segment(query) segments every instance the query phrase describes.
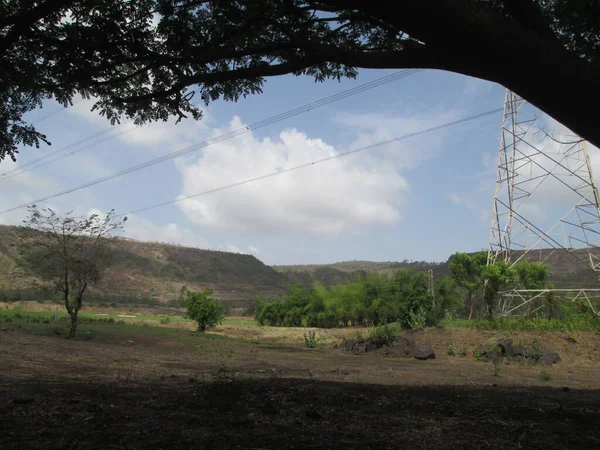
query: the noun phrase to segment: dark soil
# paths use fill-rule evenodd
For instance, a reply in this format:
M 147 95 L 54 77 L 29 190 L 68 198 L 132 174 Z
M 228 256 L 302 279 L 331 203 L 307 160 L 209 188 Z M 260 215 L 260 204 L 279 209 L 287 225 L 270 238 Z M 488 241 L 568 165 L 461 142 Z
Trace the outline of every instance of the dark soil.
M 547 388 L 468 387 L 464 386 L 401 387 L 293 379 L 234 380 L 221 373 L 215 382 L 190 379 L 170 378 L 149 382 L 89 383 L 31 382 L 0 379 L 0 449 L 169 449 L 173 448 L 248 449 L 393 449 L 600 449 L 600 391 Z

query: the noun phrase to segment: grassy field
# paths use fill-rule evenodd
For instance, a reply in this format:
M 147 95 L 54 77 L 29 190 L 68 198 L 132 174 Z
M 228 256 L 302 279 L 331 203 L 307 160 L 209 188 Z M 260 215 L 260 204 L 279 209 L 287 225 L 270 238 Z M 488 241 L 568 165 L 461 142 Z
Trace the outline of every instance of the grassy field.
M 44 322 L 54 310 L 54 305 L 30 303 L 0 308 L 0 448 L 409 448 L 599 448 L 600 391 L 599 336 L 594 332 L 579 331 L 577 343 L 569 340 L 564 332 L 492 330 L 464 328 L 429 329 L 410 335 L 419 343 L 430 343 L 438 358 L 426 361 L 386 356 L 383 350 L 354 356 L 335 348 L 343 339 L 368 334 L 368 329 L 317 330 L 317 349 L 304 347 L 305 328 L 258 327 L 251 318 L 230 317 L 210 333 L 196 333 L 194 324 L 182 318 L 179 310 L 154 309 L 86 310 L 76 338 L 67 340 L 68 322 L 59 320 Z M 474 360 L 475 347 L 507 337 L 526 343 L 536 339 L 559 352 L 562 362 L 550 367 L 516 364 L 495 365 Z M 449 356 L 449 343 L 466 350 L 466 356 Z M 160 323 L 168 315 L 169 323 Z

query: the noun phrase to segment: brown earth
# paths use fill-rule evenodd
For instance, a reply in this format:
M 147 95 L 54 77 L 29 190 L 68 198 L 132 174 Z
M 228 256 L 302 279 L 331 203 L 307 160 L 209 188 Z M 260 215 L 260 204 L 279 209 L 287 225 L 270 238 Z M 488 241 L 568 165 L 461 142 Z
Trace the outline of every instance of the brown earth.
M 461 330 L 430 330 L 412 335 L 417 341 L 432 344 L 438 359 L 426 361 L 386 357 L 380 352 L 353 356 L 332 347 L 337 340 L 363 330 L 317 330 L 324 336 L 316 349 L 308 349 L 298 343 L 306 329 L 277 329 L 226 325 L 203 337 L 188 330 L 163 327 L 99 324 L 81 325 L 77 339 L 64 339 L 64 325 L 20 323 L 2 324 L 0 334 L 0 448 L 264 448 L 383 448 L 450 449 L 457 448 L 530 449 L 599 448 L 600 386 L 597 351 L 600 337 L 592 333 L 580 333 L 580 344 L 569 342 L 561 334 L 525 333 L 510 337 L 529 341 L 535 338 L 559 351 L 563 361 L 547 369 L 523 364 L 503 364 L 495 377 L 493 364 L 476 362 L 473 357 L 451 357 L 445 352 L 450 341 L 473 348 L 506 334 Z M 246 342 L 218 334 L 236 335 Z

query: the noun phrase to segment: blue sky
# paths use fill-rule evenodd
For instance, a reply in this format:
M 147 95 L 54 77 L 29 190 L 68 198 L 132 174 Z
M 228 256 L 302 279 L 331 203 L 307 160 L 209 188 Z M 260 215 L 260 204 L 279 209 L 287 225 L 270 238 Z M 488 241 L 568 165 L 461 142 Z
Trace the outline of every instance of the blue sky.
M 136 239 L 160 241 L 253 254 L 268 264 L 307 264 L 359 259 L 382 261 L 411 259 L 443 262 L 455 251 L 474 251 L 487 248 L 501 117 L 501 113 L 478 120 L 264 180 L 129 216 L 125 234 Z M 392 83 L 134 173 L 44 202 L 62 212 L 73 209 L 79 213 L 115 209 L 118 214 L 232 183 L 497 108 L 503 105 L 504 89 L 498 85 L 441 71 L 423 71 Z M 162 123 L 140 128 L 125 125 L 106 135 L 125 134 L 49 165 L 0 180 L 2 210 L 84 183 L 191 145 L 392 73 L 394 71 L 362 71 L 357 79 L 316 83 L 311 78 L 287 76 L 267 80 L 263 93 L 233 103 L 218 101 L 205 108 L 205 117 L 201 122 Z M 39 123 L 38 128 L 47 134 L 54 145 L 40 149 L 22 148 L 17 164 L 7 161 L 0 162 L 0 174 L 107 128 L 110 124 L 90 110 L 91 102 L 82 102 Z M 23 209 L 0 215 L 0 223 L 18 223 L 27 213 Z M 57 107 L 51 101 L 44 109 L 29 113 L 33 121 Z M 93 141 L 71 148 L 79 150 Z

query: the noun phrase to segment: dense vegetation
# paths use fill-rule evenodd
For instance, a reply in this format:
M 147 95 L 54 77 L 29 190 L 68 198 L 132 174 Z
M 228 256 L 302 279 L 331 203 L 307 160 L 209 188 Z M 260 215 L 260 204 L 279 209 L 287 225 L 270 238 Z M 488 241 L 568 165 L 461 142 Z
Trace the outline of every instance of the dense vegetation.
M 435 323 L 443 317 L 446 311 L 458 311 L 462 305 L 462 298 L 452 278 L 444 277 L 435 283 L 435 297 L 430 293 L 427 273 L 399 269 L 391 276 L 370 273 L 354 281 L 348 280 L 343 284 L 327 288 L 317 282 L 308 288 L 297 284 L 292 285 L 284 299 L 274 302 L 265 302 L 262 298 L 257 298 L 255 318 L 260 324 L 276 326 L 307 326 L 328 328 L 342 326 L 371 324 L 376 325 L 394 322 L 399 322 L 402 327 L 415 328 Z
M 554 287 L 548 280 L 548 266 L 538 263 L 522 261 L 511 267 L 502 260 L 488 266 L 486 253 L 475 254 L 457 253 L 450 258 L 449 267 L 451 275 L 440 278 L 432 283 L 427 273 L 400 269 L 391 274 L 381 273 L 367 273 L 355 279 L 347 279 L 345 283 L 327 287 L 317 281 L 308 287 L 293 283 L 284 299 L 269 303 L 257 297 L 255 318 L 261 325 L 282 326 L 303 326 L 327 328 L 354 325 L 380 325 L 394 322 L 408 329 L 438 324 L 443 320 L 466 318 L 486 319 L 487 327 L 495 327 L 488 322 L 496 322 L 498 298 L 502 291 L 514 288 L 527 289 L 544 289 Z M 552 319 L 584 321 L 579 328 L 595 329 L 596 323 L 584 304 L 559 303 L 551 294 L 535 299 L 524 312 L 538 325 L 548 329 L 558 326 Z

